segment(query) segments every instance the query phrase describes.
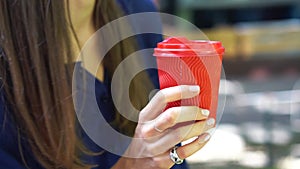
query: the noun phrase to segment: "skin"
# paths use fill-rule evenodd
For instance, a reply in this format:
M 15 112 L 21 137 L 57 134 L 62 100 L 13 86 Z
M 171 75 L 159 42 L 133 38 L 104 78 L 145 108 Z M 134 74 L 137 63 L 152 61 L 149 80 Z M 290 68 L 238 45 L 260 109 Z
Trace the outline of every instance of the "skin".
M 83 0 L 70 0 L 69 3 L 70 13 L 72 24 L 79 39 L 80 45 L 82 46 L 95 31 L 92 20 L 92 16 L 95 3 L 95 0 L 87 0 L 89 1 Z
M 154 168 L 163 169 L 171 168 L 174 164 L 169 157 L 170 150 L 177 144 L 190 138 L 197 137 L 194 141 L 177 149 L 177 153 L 182 160 L 190 156 L 202 148 L 206 144 L 210 137 L 208 130 L 213 128 L 214 124 L 211 119 L 206 121 L 208 117 L 204 110 L 194 106 L 187 106 L 171 108 L 163 112 L 162 111 L 167 103 L 183 99 L 191 98 L 199 94 L 200 90 L 198 86 L 190 86 L 184 85 L 182 86 L 177 86 L 164 89 L 159 91 L 150 102 L 140 113 L 139 123 L 136 130 L 135 138 L 142 138 L 132 142 L 124 156 L 131 156 L 135 154 L 141 154 L 141 158 L 127 158 L 125 157 L 121 158 L 113 168 L 115 169 L 124 168 L 136 169 L 143 167 L 143 169 L 150 169 Z M 181 126 L 182 122 L 190 122 L 187 124 Z M 155 126 L 161 131 L 156 131 Z M 197 91 L 193 90 L 197 87 Z M 199 122 L 195 122 L 196 119 Z
M 71 21 L 78 39 L 80 47 L 84 46 L 86 42 L 96 31 L 92 21 L 92 16 L 94 8 L 95 2 L 97 1 L 93 0 L 70 0 L 69 5 Z M 95 57 L 90 57 L 87 59 L 81 60 L 81 58 L 77 57 L 80 53 L 80 48 L 75 48 L 74 51 L 76 58 L 73 59 L 76 61 L 81 61 L 83 66 L 86 70 L 92 74 L 94 74 L 94 71 L 97 70 L 96 77 L 98 80 L 103 81 L 104 77 L 104 68 L 102 64 L 98 65 L 94 63 L 100 63 L 100 61 L 94 59 L 98 59 Z M 78 46 L 75 44 L 77 44 L 76 40 L 74 36 L 70 36 L 74 38 L 72 38 L 73 46 Z M 84 53 L 87 55 L 93 56 L 96 54 L 90 53 Z M 89 52 L 98 51 L 96 50 L 89 50 Z
M 170 150 L 177 144 L 188 139 L 196 137 L 194 141 L 177 149 L 177 153 L 182 160 L 190 156 L 202 148 L 210 138 L 210 134 L 208 130 L 214 127 L 214 119 L 208 119 L 208 113 L 202 109 L 195 106 L 188 106 L 176 107 L 163 111 L 167 103 L 183 99 L 191 98 L 196 96 L 199 94 L 200 90 L 199 86 L 190 86 L 184 85 L 167 88 L 159 91 L 140 113 L 139 120 L 134 137 L 135 138 L 130 145 L 124 155 L 113 167 L 113 169 L 129 168 L 132 169 L 146 169 L 150 168 L 165 169 L 170 168 L 174 165 L 169 156 Z M 95 2 L 94 0 L 71 0 L 69 6 L 71 13 L 71 21 L 73 25 L 81 46 L 85 43 L 90 36 L 95 32 L 92 22 L 92 14 Z M 100 65 L 97 75 L 98 80 L 103 80 L 103 65 Z M 93 70 L 93 60 L 89 60 L 85 65 L 86 70 Z M 137 155 L 138 153 L 140 158 L 129 158 Z M 75 49 L 78 54 L 80 49 Z

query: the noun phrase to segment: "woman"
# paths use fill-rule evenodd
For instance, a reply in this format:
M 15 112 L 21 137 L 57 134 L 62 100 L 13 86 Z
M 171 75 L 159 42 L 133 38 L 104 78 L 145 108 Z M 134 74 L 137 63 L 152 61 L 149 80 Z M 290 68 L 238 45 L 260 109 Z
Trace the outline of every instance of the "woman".
M 110 82 L 113 74 L 119 63 L 127 56 L 138 49 L 136 41 L 141 48 L 154 47 L 153 44 L 157 43 L 157 35 L 138 36 L 138 40 L 129 38 L 119 43 L 112 48 L 99 67 L 96 76 L 96 91 L 98 105 L 107 121 L 118 131 L 135 138 L 143 138 L 138 141 L 132 141 L 123 156 L 114 155 L 95 144 L 82 129 L 76 118 L 72 96 L 72 74 L 75 61 L 79 63 L 86 61 L 76 59 L 81 47 L 93 33 L 107 23 L 127 13 L 150 11 L 154 10 L 151 2 L 146 0 L 134 1 L 120 0 L 116 2 L 112 0 L 74 0 L 70 1 L 50 0 L 13 1 L 7 0 L 0 0 L 0 30 L 1 64 L 0 68 L 1 86 L 0 113 L 0 168 L 110 168 L 185 168 L 186 164 L 182 160 L 202 148 L 209 139 L 211 135 L 206 131 L 214 125 L 214 120 L 206 120 L 209 112 L 193 106 L 172 108 L 163 112 L 164 107 L 168 102 L 196 96 L 200 90 L 198 86 L 178 86 L 162 90 L 156 94 L 148 105 L 148 94 L 154 88 L 151 84 L 151 79 L 157 79 L 148 76 L 147 72 L 142 73 L 131 82 L 130 96 L 132 103 L 141 110 L 137 124 L 128 120 L 118 113 L 113 106 L 110 90 Z M 189 144 L 176 148 L 172 148 L 177 144 L 195 136 L 199 137 Z M 82 69 L 88 73 L 92 65 L 87 64 L 94 61 L 89 59 Z M 141 153 L 149 155 L 140 158 L 132 158 L 126 154 L 136 155 Z M 197 120 L 194 124 L 182 122 L 189 122 Z M 147 148 L 140 150 L 141 145 Z

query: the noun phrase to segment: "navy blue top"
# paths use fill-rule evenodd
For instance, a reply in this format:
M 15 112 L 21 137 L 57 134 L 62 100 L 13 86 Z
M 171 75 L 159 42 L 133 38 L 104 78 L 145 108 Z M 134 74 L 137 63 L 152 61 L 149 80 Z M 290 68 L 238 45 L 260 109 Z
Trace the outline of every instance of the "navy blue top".
M 3 94 L 3 92 L 0 96 L 0 169 L 22 169 L 26 168 L 21 158 L 20 154 L 20 150 L 18 144 L 18 140 L 17 129 L 14 123 L 13 118 L 9 115 Z M 100 109 L 102 114 L 107 121 L 112 121 L 114 117 L 113 106 L 110 90 L 110 83 L 106 75 L 103 83 L 97 80 L 95 82 L 95 88 L 96 100 Z M 126 13 L 129 14 L 141 12 L 150 12 L 157 11 L 151 0 L 117 0 Z M 112 167 L 118 160 L 120 156 L 111 153 L 105 150 L 104 153 L 97 156 L 93 156 L 83 157 L 84 161 L 89 163 L 99 165 L 95 168 L 107 169 Z M 139 44 L 141 49 L 154 48 L 158 42 L 162 41 L 162 36 L 155 34 L 146 34 L 142 35 L 137 36 Z M 37 162 L 34 158 L 29 147 L 26 138 L 21 136 L 20 139 L 23 153 L 28 166 L 31 168 L 37 169 L 42 168 Z M 84 131 L 79 131 L 82 135 L 83 142 L 89 149 L 93 151 L 98 152 L 102 151 L 103 149 L 93 142 L 87 135 Z M 148 71 L 153 82 L 158 89 L 158 84 L 157 71 L 152 69 Z M 186 169 L 188 164 L 184 163 L 183 164 L 174 166 L 173 169 Z M 150 62 L 155 61 L 152 59 L 146 62 Z M 139 23 L 133 26 L 138 27 Z

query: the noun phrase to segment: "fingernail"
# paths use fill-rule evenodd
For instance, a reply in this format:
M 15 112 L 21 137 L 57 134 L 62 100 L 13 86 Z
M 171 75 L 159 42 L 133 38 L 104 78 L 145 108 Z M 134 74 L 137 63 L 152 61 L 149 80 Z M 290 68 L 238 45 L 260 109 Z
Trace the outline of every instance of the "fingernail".
M 199 139 L 199 143 L 202 144 L 208 141 L 211 137 L 212 136 L 208 133 L 206 133 L 206 136 L 202 138 Z
M 190 86 L 189 89 L 191 92 L 195 92 L 195 93 L 200 91 L 200 87 L 198 86 Z
M 215 119 L 213 118 L 209 118 L 211 119 L 208 119 L 206 123 L 207 123 L 208 126 L 211 126 L 215 124 Z
M 215 127 L 210 129 L 209 129 L 204 133 L 208 133 L 211 137 L 212 136 L 216 129 Z
M 203 109 L 202 112 L 203 115 L 205 116 L 209 116 L 210 113 L 209 110 L 207 110 Z

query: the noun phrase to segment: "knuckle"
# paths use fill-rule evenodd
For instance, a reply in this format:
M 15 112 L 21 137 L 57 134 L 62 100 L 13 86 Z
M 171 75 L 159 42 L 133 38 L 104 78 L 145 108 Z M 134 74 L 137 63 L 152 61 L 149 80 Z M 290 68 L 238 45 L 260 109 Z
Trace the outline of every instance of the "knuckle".
M 172 126 L 174 126 L 176 123 L 177 115 L 178 113 L 175 108 L 170 108 L 168 112 L 165 116 L 165 119 L 168 124 Z
M 158 91 L 154 98 L 158 101 L 157 102 L 164 104 L 167 104 L 167 101 L 166 96 L 163 92 L 161 89 L 159 92 Z
M 177 151 L 179 158 L 184 159 L 188 157 L 187 152 L 183 149 L 179 150 L 181 151 Z
M 147 146 L 146 152 L 147 151 L 149 156 L 152 157 L 154 157 L 156 153 L 155 148 L 154 147 L 150 145 L 151 146 Z
M 202 109 L 200 107 L 196 106 L 194 106 L 194 108 L 195 112 L 200 113 L 201 113 Z
M 151 137 L 151 129 L 148 127 L 145 126 L 141 128 L 141 134 L 142 138 L 145 138 L 143 139 Z
M 145 120 L 147 116 L 147 112 L 143 109 L 144 110 L 140 111 L 139 116 L 139 120 L 137 121 L 142 122 L 144 121 L 144 118 Z
M 190 91 L 188 85 L 181 85 L 180 87 L 182 95 L 186 95 L 184 96 L 189 95 Z
M 177 142 L 181 142 L 184 138 L 180 131 L 179 132 L 176 128 L 176 130 L 174 130 L 173 135 L 175 141 Z
M 201 108 L 200 108 L 197 106 L 189 106 L 188 108 L 187 106 L 187 111 L 189 111 L 196 115 L 199 113 L 201 113 Z
M 191 129 L 191 130 L 196 131 L 198 132 L 196 133 L 200 132 L 198 133 L 202 133 L 205 128 L 203 127 L 205 127 L 203 123 L 205 122 L 197 122 L 195 123 L 194 123 Z
M 193 108 L 195 115 L 195 117 L 199 120 L 201 120 L 207 118 L 207 116 L 202 113 L 202 108 L 200 108 L 197 106 L 195 106 L 194 110 Z
M 153 157 L 152 159 L 154 160 L 152 160 L 154 165 L 152 166 L 156 166 L 154 167 L 160 169 L 164 168 L 164 163 L 165 163 L 161 158 L 157 157 Z

